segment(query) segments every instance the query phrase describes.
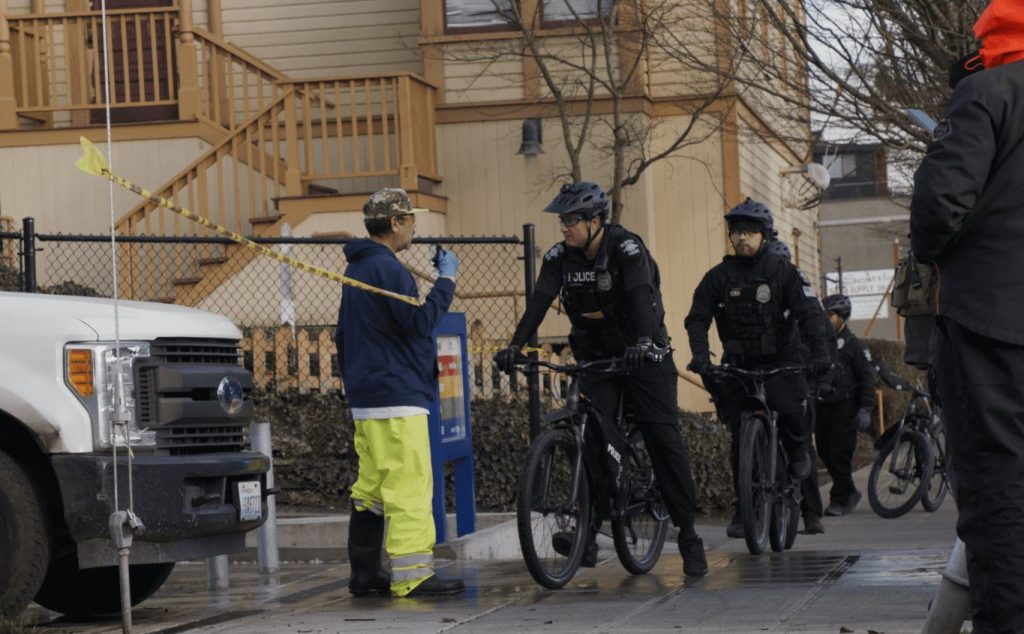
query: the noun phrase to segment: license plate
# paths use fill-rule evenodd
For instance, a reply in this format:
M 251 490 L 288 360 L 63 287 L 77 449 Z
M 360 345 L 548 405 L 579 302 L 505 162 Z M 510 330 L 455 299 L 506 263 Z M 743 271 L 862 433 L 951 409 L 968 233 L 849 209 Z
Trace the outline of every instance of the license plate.
M 238 482 L 239 516 L 240 521 L 249 521 L 261 519 L 262 504 L 261 489 L 261 485 L 259 481 Z

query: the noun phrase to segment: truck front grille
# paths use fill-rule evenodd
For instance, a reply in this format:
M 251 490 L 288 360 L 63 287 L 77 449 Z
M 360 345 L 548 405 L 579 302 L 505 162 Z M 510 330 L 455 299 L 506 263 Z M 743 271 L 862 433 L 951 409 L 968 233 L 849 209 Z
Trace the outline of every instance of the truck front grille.
M 166 338 L 152 342 L 150 358 L 140 360 L 136 365 L 136 409 L 138 426 L 156 431 L 157 453 L 179 455 L 241 451 L 245 449 L 247 428 L 253 416 L 251 375 L 241 367 L 241 353 L 237 340 Z M 228 376 L 239 379 L 244 391 L 244 406 L 241 413 L 231 417 L 221 408 L 217 396 L 218 384 Z

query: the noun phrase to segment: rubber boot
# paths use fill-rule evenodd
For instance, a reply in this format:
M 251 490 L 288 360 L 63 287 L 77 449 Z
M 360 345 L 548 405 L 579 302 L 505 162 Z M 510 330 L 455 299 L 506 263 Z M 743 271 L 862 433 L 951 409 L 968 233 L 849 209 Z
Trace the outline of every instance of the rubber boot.
M 379 595 L 390 595 L 390 575 L 382 563 L 382 550 L 385 528 L 385 518 L 370 511 L 359 511 L 353 507 L 350 520 L 348 538 L 348 550 L 351 572 L 349 582 L 349 592 L 356 596 Z

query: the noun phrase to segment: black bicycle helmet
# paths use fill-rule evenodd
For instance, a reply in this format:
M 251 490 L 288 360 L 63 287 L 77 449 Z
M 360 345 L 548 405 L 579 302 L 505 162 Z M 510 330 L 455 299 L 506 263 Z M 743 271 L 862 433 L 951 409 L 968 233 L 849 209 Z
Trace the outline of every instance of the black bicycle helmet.
M 585 214 L 587 218 L 593 218 L 597 216 L 603 217 L 607 215 L 609 206 L 607 192 L 599 185 L 592 182 L 578 182 L 562 185 L 559 193 L 543 211 L 556 214 L 579 213 Z
M 849 319 L 852 312 L 852 305 L 848 296 L 841 294 L 836 294 L 825 297 L 822 303 L 826 312 L 834 312 L 845 321 Z
M 735 222 L 751 221 L 756 222 L 763 226 L 766 234 L 771 235 L 774 228 L 774 219 L 771 211 L 767 206 L 748 197 L 745 201 L 735 206 L 726 213 L 725 220 L 731 224 Z
M 786 244 L 777 238 L 769 241 L 767 248 L 768 253 L 780 256 L 790 261 L 792 260 L 792 255 L 790 250 Z

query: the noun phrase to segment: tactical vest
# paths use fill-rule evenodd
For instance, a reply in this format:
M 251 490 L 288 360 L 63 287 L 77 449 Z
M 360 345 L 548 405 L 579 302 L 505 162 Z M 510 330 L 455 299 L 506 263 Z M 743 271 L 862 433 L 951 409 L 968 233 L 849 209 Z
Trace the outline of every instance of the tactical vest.
M 771 283 L 766 279 L 759 279 L 750 282 L 739 280 L 729 280 L 726 285 L 724 303 L 719 321 L 725 354 L 732 356 L 738 356 L 746 358 L 775 355 L 779 351 L 784 320 L 779 309 L 779 300 Z
M 567 257 L 562 260 L 562 279 L 561 300 L 572 325 L 570 342 L 576 356 L 583 359 L 621 354 L 627 344 L 621 333 L 621 323 L 617 316 L 616 301 L 621 280 L 621 272 L 608 255 L 608 247 L 613 245 L 606 245 L 593 262 L 580 257 Z M 601 312 L 605 317 L 600 319 L 587 318 L 582 315 Z

